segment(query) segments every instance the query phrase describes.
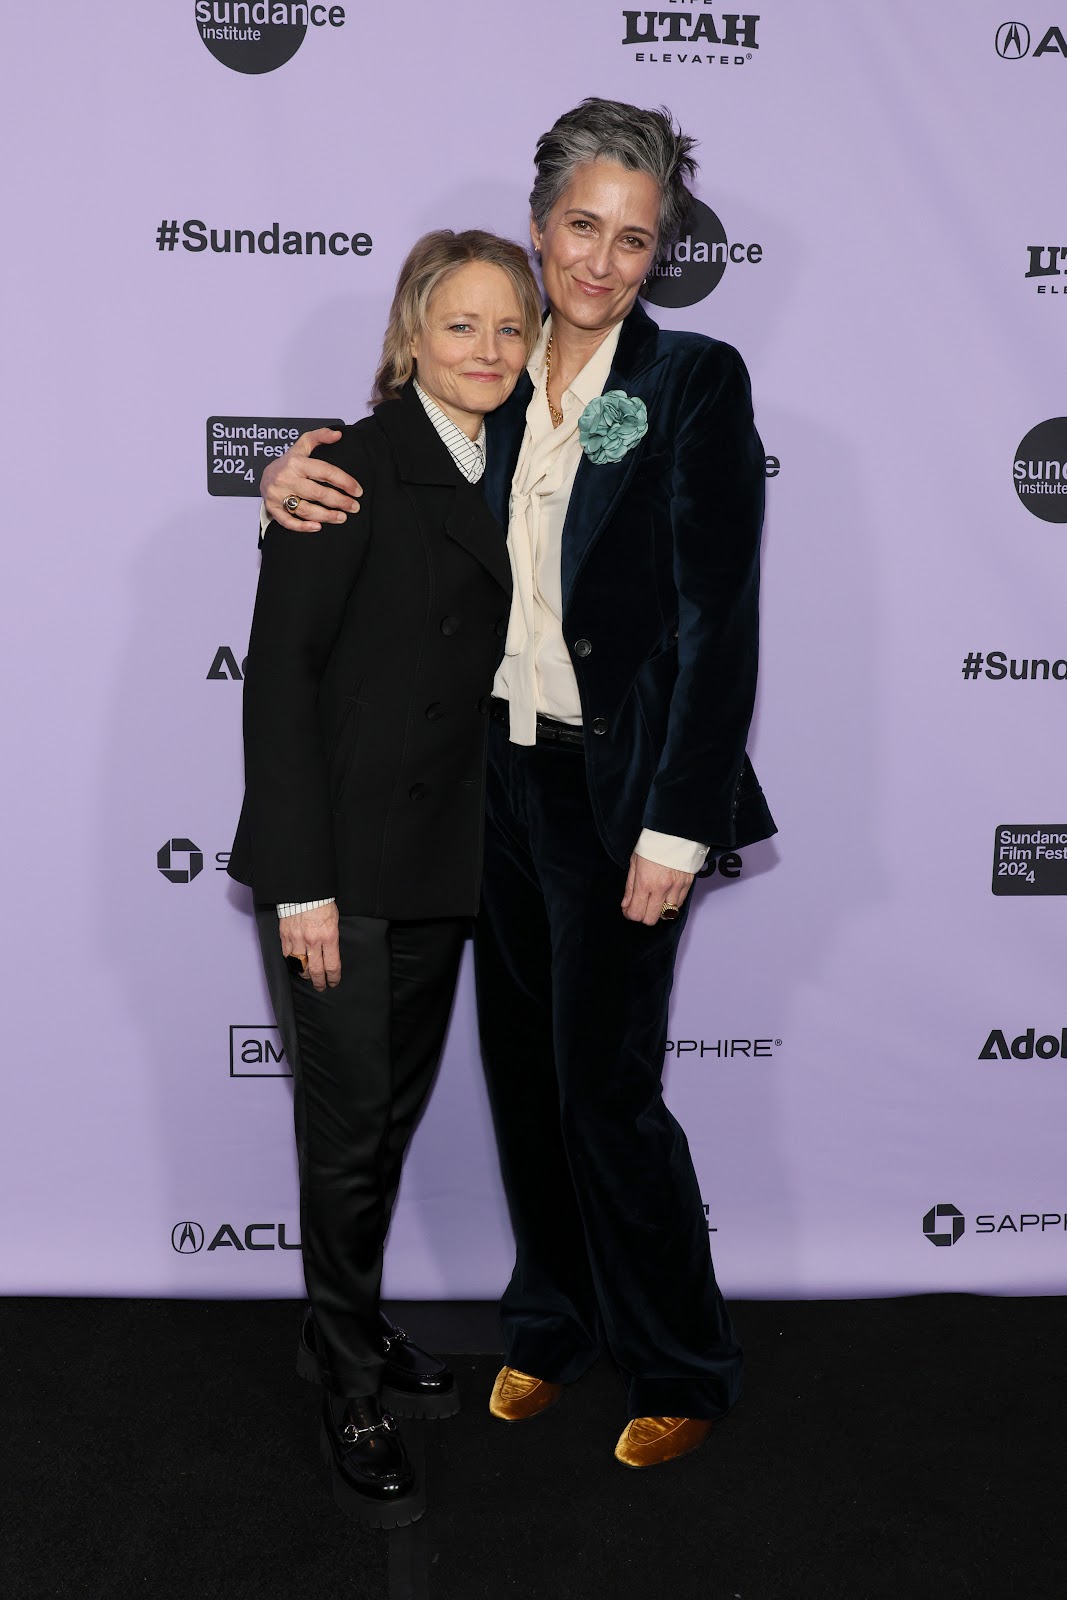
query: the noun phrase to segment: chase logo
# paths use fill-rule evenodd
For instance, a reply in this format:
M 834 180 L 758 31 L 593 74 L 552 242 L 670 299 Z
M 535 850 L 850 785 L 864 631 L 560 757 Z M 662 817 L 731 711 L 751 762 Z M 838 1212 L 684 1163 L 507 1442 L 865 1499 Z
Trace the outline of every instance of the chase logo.
M 197 1253 L 203 1248 L 205 1236 L 203 1228 L 196 1222 L 186 1220 L 175 1225 L 172 1231 L 171 1240 L 173 1249 L 179 1253 Z
M 958 1242 L 965 1230 L 965 1221 L 962 1213 L 952 1204 L 943 1203 L 932 1207 L 923 1217 L 923 1233 L 932 1245 L 943 1247 L 950 1247 Z M 939 1219 L 951 1219 L 948 1231 L 939 1225 Z
M 1005 59 L 1020 59 L 1028 54 L 1030 47 L 1030 35 L 1028 27 L 1023 23 L 1012 21 L 1000 25 L 996 34 L 996 47 L 998 55 Z
M 203 869 L 204 859 L 202 851 L 189 838 L 177 837 L 167 841 L 157 852 L 157 868 L 169 882 L 185 884 L 194 880 Z

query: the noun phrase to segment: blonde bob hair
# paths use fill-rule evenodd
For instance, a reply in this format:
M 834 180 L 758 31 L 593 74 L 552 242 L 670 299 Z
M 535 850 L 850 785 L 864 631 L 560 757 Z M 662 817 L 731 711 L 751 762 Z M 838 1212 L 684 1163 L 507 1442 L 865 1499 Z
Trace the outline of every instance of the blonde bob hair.
M 370 403 L 375 404 L 397 397 L 412 375 L 415 365 L 410 346 L 425 326 L 430 300 L 450 275 L 468 263 L 482 262 L 499 267 L 508 277 L 517 295 L 527 358 L 532 351 L 541 331 L 542 305 L 539 290 L 525 251 L 517 244 L 477 228 L 460 233 L 441 228 L 422 236 L 412 248 L 400 270 Z

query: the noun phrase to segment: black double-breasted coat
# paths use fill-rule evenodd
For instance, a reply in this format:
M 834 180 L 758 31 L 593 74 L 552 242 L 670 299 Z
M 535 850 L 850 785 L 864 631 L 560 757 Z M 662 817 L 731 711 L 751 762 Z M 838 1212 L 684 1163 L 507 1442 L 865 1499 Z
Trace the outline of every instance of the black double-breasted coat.
M 271 524 L 266 531 L 244 686 L 245 797 L 228 871 L 265 903 L 336 898 L 342 913 L 402 920 L 473 915 L 479 900 L 487 720 L 493 675 L 506 633 L 511 581 L 505 537 L 478 487 L 465 481 L 410 383 L 399 397 L 344 431 L 340 442 L 317 452 L 358 479 L 364 490 L 359 514 L 310 536 Z

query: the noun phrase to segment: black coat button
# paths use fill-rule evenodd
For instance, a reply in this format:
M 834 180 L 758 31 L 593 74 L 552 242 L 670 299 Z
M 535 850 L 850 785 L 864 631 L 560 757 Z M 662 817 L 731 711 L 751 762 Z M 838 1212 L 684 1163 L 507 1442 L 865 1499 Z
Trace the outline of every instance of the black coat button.
M 574 654 L 580 658 L 588 657 L 592 651 L 592 646 L 589 640 L 582 638 L 575 641 L 574 650 Z
M 442 619 L 440 626 L 441 633 L 446 636 L 452 636 L 459 630 L 460 624 L 457 618 L 451 616 L 447 616 Z
M 495 632 L 498 637 L 505 637 L 507 630 L 507 619 L 499 619 L 495 625 Z
M 437 720 L 442 714 L 442 706 L 440 702 L 431 702 L 425 709 L 425 716 L 427 720 Z
M 483 696 L 478 699 L 477 708 L 482 715 L 488 715 L 490 710 L 490 696 Z
M 608 728 L 607 718 L 597 716 L 593 719 L 592 726 L 592 730 L 595 735 L 602 735 L 606 733 Z
M 426 786 L 421 783 L 416 783 L 409 789 L 409 797 L 411 801 L 416 801 L 422 798 L 426 791 Z

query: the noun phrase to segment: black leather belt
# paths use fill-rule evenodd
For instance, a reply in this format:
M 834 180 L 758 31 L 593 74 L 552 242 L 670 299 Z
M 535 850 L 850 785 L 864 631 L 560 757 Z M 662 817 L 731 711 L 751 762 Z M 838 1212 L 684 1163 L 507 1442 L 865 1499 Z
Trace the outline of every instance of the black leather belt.
M 563 744 L 580 748 L 584 746 L 584 736 L 582 727 L 566 723 L 541 713 L 536 713 L 536 736 L 538 742 Z M 490 719 L 507 727 L 510 727 L 510 709 L 507 701 L 495 696 L 490 701 Z

